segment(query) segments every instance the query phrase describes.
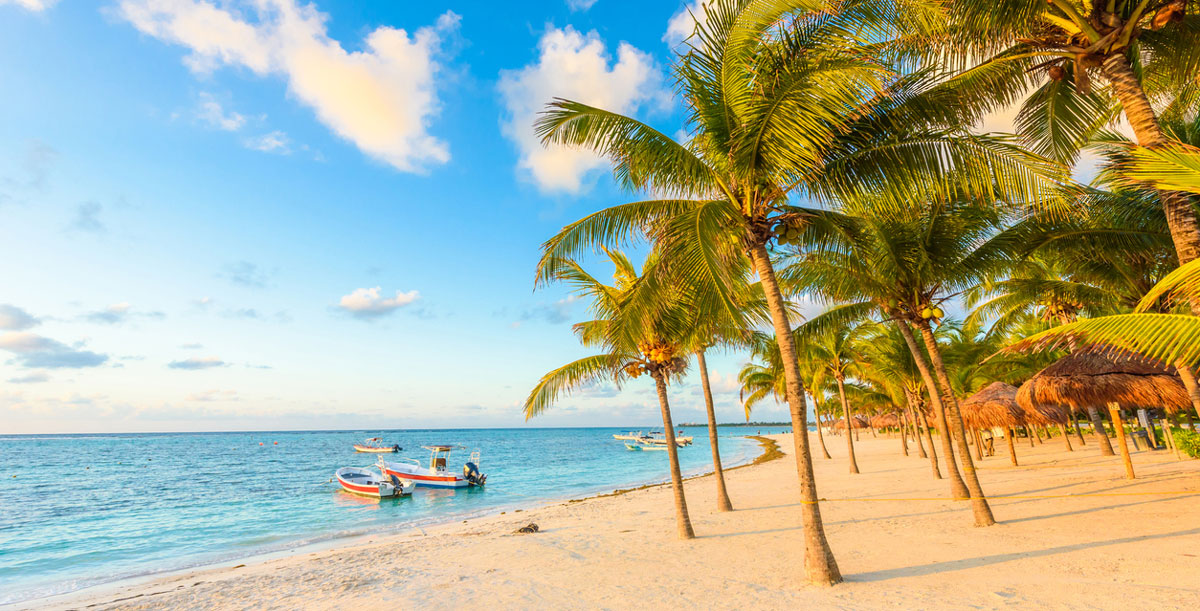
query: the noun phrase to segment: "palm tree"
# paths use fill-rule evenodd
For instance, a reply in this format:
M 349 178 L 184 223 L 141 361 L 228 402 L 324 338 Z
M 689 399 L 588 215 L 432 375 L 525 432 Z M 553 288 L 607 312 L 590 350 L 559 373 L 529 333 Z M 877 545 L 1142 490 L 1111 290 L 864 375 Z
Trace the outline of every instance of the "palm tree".
M 553 260 L 576 255 L 600 244 L 621 244 L 646 230 L 666 260 L 704 283 L 692 286 L 698 297 L 736 316 L 731 262 L 749 258 L 762 283 L 782 357 L 787 402 L 791 411 L 806 544 L 805 569 L 810 582 L 828 585 L 842 581 L 821 521 L 806 431 L 806 408 L 787 310 L 773 267 L 771 247 L 804 224 L 809 213 L 789 203 L 794 196 L 833 202 L 883 192 L 891 202 L 938 200 L 959 192 L 1011 201 L 1039 201 L 1055 193 L 1062 168 L 1016 147 L 1004 139 L 971 135 L 963 128 L 979 118 L 973 92 L 966 88 L 942 88 L 931 72 L 908 74 L 889 41 L 912 20 L 926 17 L 892 9 L 890 0 L 848 0 L 835 13 L 806 3 L 759 0 L 721 0 L 708 5 L 675 68 L 680 100 L 684 101 L 691 141 L 683 145 L 636 119 L 563 99 L 551 104 L 536 126 L 545 143 L 587 148 L 611 159 L 618 183 L 632 190 L 649 190 L 661 198 L 609 208 L 574 222 L 545 244 L 539 279 L 553 277 Z
M 693 539 L 694 532 L 687 509 L 667 391 L 669 382 L 686 370 L 687 361 L 683 356 L 691 348 L 680 340 L 686 336 L 687 317 L 674 291 L 665 290 L 650 279 L 641 276 L 627 257 L 618 251 L 609 250 L 608 255 L 616 269 L 613 285 L 604 285 L 574 261 L 556 261 L 554 279 L 571 285 L 577 294 L 591 298 L 591 310 L 598 318 L 573 326 L 584 346 L 603 348 L 603 352 L 567 364 L 545 374 L 530 393 L 524 404 L 526 420 L 540 414 L 555 403 L 562 395 L 590 384 L 610 380 L 619 384 L 647 373 L 654 380 L 664 427 L 679 538 Z M 631 315 L 628 305 L 648 292 L 659 300 L 658 310 L 649 318 Z M 643 265 L 648 269 L 657 265 L 659 261 L 653 253 Z
M 862 333 L 857 325 L 845 324 L 834 326 L 825 325 L 817 316 L 815 325 L 811 322 L 800 326 L 794 332 L 797 342 L 806 348 L 803 353 L 808 361 L 814 364 L 813 388 L 821 388 L 826 375 L 834 380 L 842 409 L 843 416 L 847 424 L 847 447 L 850 474 L 859 474 L 853 443 L 853 412 L 846 394 L 846 377 L 855 370 L 856 345 Z
M 779 403 L 786 402 L 786 385 L 783 367 L 778 345 L 773 336 L 758 332 L 754 332 L 748 342 L 752 358 L 763 363 L 752 361 L 746 364 L 738 374 L 738 380 L 742 387 L 740 398 L 744 405 L 747 422 L 754 407 L 769 396 Z M 803 391 L 813 398 L 814 412 L 820 449 L 825 459 L 831 459 L 824 440 L 820 397 L 811 384 L 815 370 L 814 362 L 807 358 L 801 358 L 799 365 L 801 371 Z
M 1009 351 L 1040 350 L 1056 347 L 1069 341 L 1119 350 L 1132 351 L 1163 363 L 1182 363 L 1193 368 L 1200 367 L 1200 317 L 1170 313 L 1152 312 L 1162 301 L 1171 304 L 1184 304 L 1200 297 L 1200 259 L 1184 265 L 1161 280 L 1143 298 L 1133 313 L 1083 319 L 1044 331 L 1015 343 L 1009 347 Z
M 993 109 L 1011 104 L 1032 85 L 1040 85 L 1024 102 L 1016 121 L 1034 150 L 1062 158 L 1073 157 L 1092 135 L 1123 112 L 1146 159 L 1181 161 L 1177 151 L 1172 150 L 1152 102 L 1156 97 L 1172 100 L 1161 112 L 1171 118 L 1193 107 L 1200 91 L 1194 77 L 1200 68 L 1195 49 L 1200 47 L 1200 13 L 1195 2 L 1170 0 L 951 0 L 945 4 L 950 19 L 929 38 L 950 54 L 967 61 L 982 55 L 988 59 L 959 78 L 994 92 Z M 1179 261 L 1186 263 L 1200 256 L 1200 232 L 1195 209 L 1182 193 L 1163 189 L 1159 194 Z M 1104 89 L 1092 88 L 1091 77 L 1098 73 L 1109 85 Z M 1163 185 L 1171 189 L 1187 185 Z
M 827 213 L 815 215 L 812 230 L 783 273 L 784 281 L 796 291 L 808 290 L 841 305 L 820 316 L 833 324 L 839 320 L 858 319 L 874 313 L 894 322 L 909 348 L 926 387 L 942 438 L 944 460 L 955 498 L 971 498 L 977 525 L 995 524 L 975 472 L 949 375 L 932 327 L 943 316 L 940 305 L 980 279 L 1008 265 L 1016 246 L 1013 236 L 991 239 L 1001 224 L 1002 214 L 992 205 L 960 200 L 935 205 L 885 208 L 864 204 L 844 205 L 845 214 Z M 958 446 L 958 461 L 964 469 L 960 480 L 950 440 Z M 913 329 L 922 336 L 922 344 L 917 343 Z
M 930 459 L 932 473 L 935 479 L 942 479 L 937 460 L 937 453 L 928 427 L 923 421 L 924 412 L 922 380 L 913 356 L 896 326 L 876 324 L 866 332 L 859 346 L 860 370 L 870 382 L 884 389 L 893 397 L 893 403 L 898 401 L 895 395 L 899 391 L 914 429 L 921 457 Z M 929 452 L 927 457 L 924 442 L 928 442 Z

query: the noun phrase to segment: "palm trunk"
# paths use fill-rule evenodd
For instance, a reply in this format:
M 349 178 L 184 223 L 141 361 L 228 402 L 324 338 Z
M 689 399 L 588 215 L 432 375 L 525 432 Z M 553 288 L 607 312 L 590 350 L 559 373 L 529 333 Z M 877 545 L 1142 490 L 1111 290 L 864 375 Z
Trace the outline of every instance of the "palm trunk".
M 907 420 L 904 413 L 900 412 L 898 415 L 898 420 L 900 425 L 899 430 L 899 435 L 902 447 L 902 452 L 904 456 L 909 456 L 908 443 L 908 431 Z
M 823 423 L 819 405 L 814 398 L 814 405 L 813 403 L 818 438 L 820 447 L 824 458 L 827 459 L 832 459 L 826 447 L 823 437 Z
M 1110 83 L 1140 146 L 1148 148 L 1156 148 L 1166 145 L 1167 141 L 1152 107 L 1126 56 L 1122 53 L 1114 53 L 1104 60 L 1101 69 L 1104 76 Z M 1182 265 L 1200 257 L 1200 230 L 1193 205 L 1187 195 L 1172 191 L 1158 191 L 1179 262 Z M 1194 300 L 1192 304 L 1193 313 L 1200 315 L 1200 300 Z
M 1198 384 L 1195 374 L 1195 370 L 1191 367 L 1181 362 L 1176 362 L 1176 368 L 1188 394 L 1192 404 L 1193 409 L 1200 413 L 1200 384 Z
M 963 425 L 951 384 L 934 335 L 928 321 L 920 321 L 918 325 L 938 380 L 944 388 L 950 427 L 957 442 L 964 478 L 971 496 L 976 526 L 989 526 L 995 524 L 995 520 L 980 484 L 967 446 L 965 429 Z
M 1014 428 L 1010 427 L 1006 431 L 1006 438 L 1011 464 L 1014 466 L 1018 466 L 1018 462 L 1015 450 L 1014 437 Z
M 928 458 L 921 435 L 922 427 L 920 420 L 913 407 L 912 393 L 909 390 L 905 389 L 906 408 L 912 425 L 914 435 L 918 448 L 918 453 L 921 458 Z M 940 473 L 937 473 L 937 466 L 935 461 L 934 466 L 935 473 L 940 480 Z
M 697 363 L 701 376 L 702 388 L 706 406 L 708 427 L 714 470 L 714 475 L 717 486 L 717 506 L 719 511 L 732 511 L 732 505 L 727 492 L 719 450 L 718 434 L 715 415 L 714 405 L 706 362 L 704 349 L 699 349 L 697 353 Z
M 852 418 L 851 409 L 845 394 L 843 382 L 840 378 L 836 378 L 840 399 L 848 427 L 851 427 L 853 423 Z M 847 434 L 847 442 L 849 462 L 849 473 L 858 475 L 859 471 L 856 461 L 852 436 Z
M 910 350 L 928 392 L 936 420 L 936 426 L 939 432 L 943 449 L 943 459 L 950 482 L 953 499 L 970 499 L 970 494 L 959 473 L 954 454 L 949 426 L 945 408 L 941 400 L 938 388 L 929 369 L 929 365 L 916 342 L 913 334 L 906 321 L 897 320 L 896 323 Z M 931 439 L 930 448 L 934 448 Z
M 654 377 L 659 401 L 667 447 L 678 530 L 680 539 L 691 539 L 695 537 L 687 508 L 678 458 L 677 445 L 668 401 L 666 381 L 661 373 L 655 373 Z
M 801 510 L 805 541 L 805 572 L 808 581 L 820 585 L 835 585 L 843 580 L 840 571 L 825 534 L 819 506 L 807 433 L 807 416 L 795 346 L 782 295 L 765 245 L 757 244 L 751 249 L 750 254 L 760 279 L 771 314 L 774 328 L 783 363 L 787 398 L 791 414 L 796 459 L 801 495 Z
M 1093 433 L 1097 440 L 1102 455 L 1107 456 L 1115 456 L 1110 440 L 1107 435 L 1101 418 L 1097 409 L 1093 407 L 1089 407 L 1088 412 L 1093 430 Z
M 944 479 L 939 468 L 936 448 L 932 439 L 932 434 L 925 415 L 922 411 L 918 411 L 917 415 L 921 422 L 921 429 L 928 443 L 929 453 L 928 457 L 931 463 L 932 475 L 937 479 Z

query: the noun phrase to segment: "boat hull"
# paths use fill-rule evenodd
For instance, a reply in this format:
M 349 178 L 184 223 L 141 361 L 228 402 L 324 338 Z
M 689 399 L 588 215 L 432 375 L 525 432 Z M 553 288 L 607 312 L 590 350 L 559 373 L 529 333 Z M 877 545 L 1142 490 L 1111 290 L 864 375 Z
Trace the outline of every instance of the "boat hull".
M 355 451 L 361 453 L 396 453 L 397 449 L 393 447 L 384 448 L 360 445 L 355 443 L 354 447 Z
M 364 469 L 350 468 L 344 468 L 335 473 L 335 476 L 344 491 L 354 494 L 374 498 L 386 498 L 410 495 L 415 486 L 412 482 L 407 482 L 401 479 L 399 487 L 391 482 L 380 481 L 377 476 Z
M 464 488 L 473 485 L 464 478 L 448 472 L 432 472 L 427 469 L 401 463 L 391 463 L 385 461 L 383 468 L 386 474 L 413 481 L 417 486 L 441 488 Z

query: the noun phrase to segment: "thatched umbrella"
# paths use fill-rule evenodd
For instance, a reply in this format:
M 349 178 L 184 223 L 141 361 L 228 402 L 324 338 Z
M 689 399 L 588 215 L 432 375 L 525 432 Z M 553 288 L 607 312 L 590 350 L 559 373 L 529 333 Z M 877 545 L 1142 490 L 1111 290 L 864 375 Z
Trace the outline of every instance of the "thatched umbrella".
M 884 429 L 899 427 L 900 425 L 900 420 L 898 415 L 893 412 L 877 415 L 871 418 L 870 422 L 872 427 Z
M 964 425 L 973 429 L 999 427 L 1004 428 L 1011 461 L 1014 466 L 1018 465 L 1013 442 L 1013 428 L 1026 424 L 1026 415 L 1016 401 L 1017 387 L 1001 382 L 993 382 L 959 404 L 960 411 Z
M 854 428 L 859 429 L 869 428 L 870 424 L 863 416 L 855 415 L 852 418 Z M 834 428 L 840 431 L 846 429 L 846 420 L 843 418 L 836 421 Z
M 1172 413 L 1190 408 L 1190 399 L 1174 368 L 1159 365 L 1131 352 L 1098 352 L 1085 350 L 1071 353 L 1042 370 L 1021 386 L 1017 394 L 1017 402 L 1028 412 L 1047 406 L 1056 406 L 1089 415 L 1093 429 L 1104 455 L 1113 455 L 1112 447 L 1104 430 L 1097 408 L 1113 402 L 1126 409 L 1158 407 Z

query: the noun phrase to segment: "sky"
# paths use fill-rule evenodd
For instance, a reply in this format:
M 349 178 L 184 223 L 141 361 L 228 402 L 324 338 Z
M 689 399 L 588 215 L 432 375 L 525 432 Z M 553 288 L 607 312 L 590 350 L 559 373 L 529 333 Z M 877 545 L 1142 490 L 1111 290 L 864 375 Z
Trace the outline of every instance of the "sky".
M 512 4 L 256 0 L 0 0 L 0 251 L 0 433 L 531 426 L 650 426 L 661 422 L 651 382 L 638 379 L 621 390 L 605 383 L 582 390 L 526 425 L 520 405 L 542 373 L 587 354 L 570 333 L 570 323 L 588 318 L 586 307 L 561 288 L 533 289 L 540 244 L 568 222 L 635 196 L 616 189 L 605 161 L 578 151 L 542 148 L 532 132 L 532 119 L 553 97 L 566 97 L 635 115 L 671 135 L 683 127 L 667 71 L 674 45 L 689 32 L 691 15 L 680 1 L 639 3 L 636 15 L 616 0 L 550 0 Z M 710 356 L 719 421 L 743 420 L 735 379 L 744 354 Z M 675 421 L 704 420 L 697 375 L 671 388 Z M 754 419 L 786 420 L 786 409 L 764 404 Z

